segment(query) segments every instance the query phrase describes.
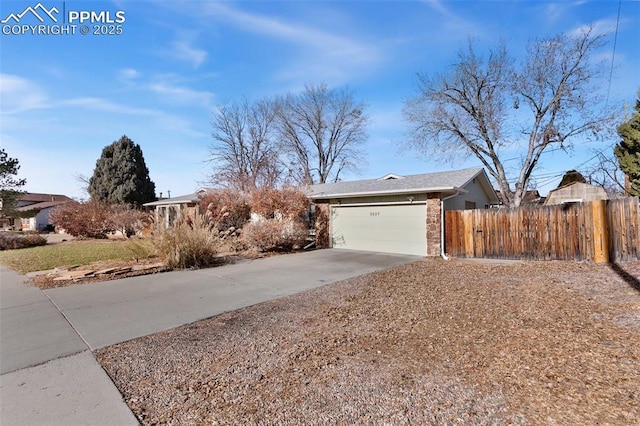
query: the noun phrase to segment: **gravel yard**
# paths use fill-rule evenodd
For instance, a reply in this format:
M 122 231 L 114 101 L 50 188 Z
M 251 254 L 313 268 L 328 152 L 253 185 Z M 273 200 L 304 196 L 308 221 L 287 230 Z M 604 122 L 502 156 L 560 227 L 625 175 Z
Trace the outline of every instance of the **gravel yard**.
M 142 424 L 593 424 L 638 425 L 640 410 L 640 263 L 629 263 L 614 271 L 611 266 L 564 262 L 539 262 L 500 264 L 459 260 L 426 260 L 228 313 L 214 318 L 99 350 L 96 355 Z

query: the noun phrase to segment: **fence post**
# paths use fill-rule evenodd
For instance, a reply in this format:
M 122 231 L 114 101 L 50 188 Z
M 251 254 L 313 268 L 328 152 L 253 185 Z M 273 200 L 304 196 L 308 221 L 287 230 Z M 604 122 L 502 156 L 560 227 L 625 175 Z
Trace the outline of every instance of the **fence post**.
M 463 216 L 465 237 L 465 256 L 469 258 L 475 257 L 474 242 L 474 232 L 475 232 L 473 219 L 472 210 L 465 210 L 462 212 Z
M 592 201 L 593 215 L 593 233 L 594 255 L 594 261 L 597 263 L 609 263 L 609 251 L 608 242 L 609 238 L 608 234 L 606 200 Z

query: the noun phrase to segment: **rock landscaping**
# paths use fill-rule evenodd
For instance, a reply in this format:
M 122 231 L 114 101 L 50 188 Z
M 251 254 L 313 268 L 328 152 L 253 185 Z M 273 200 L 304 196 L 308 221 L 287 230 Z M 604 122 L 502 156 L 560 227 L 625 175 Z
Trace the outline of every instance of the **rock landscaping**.
M 126 262 L 121 261 L 117 262 L 101 262 L 87 266 L 81 266 L 75 265 L 60 267 L 54 269 L 50 271 L 44 271 L 27 274 L 27 275 L 35 285 L 42 289 L 64 286 L 71 284 L 95 282 L 148 274 L 166 271 L 167 269 L 162 262 L 146 263 L 141 263 L 133 261 Z

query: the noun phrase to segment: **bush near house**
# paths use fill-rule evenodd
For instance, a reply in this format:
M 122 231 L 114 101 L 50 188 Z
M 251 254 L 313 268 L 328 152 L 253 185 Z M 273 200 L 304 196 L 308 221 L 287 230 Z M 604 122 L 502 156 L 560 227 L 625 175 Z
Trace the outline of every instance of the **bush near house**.
M 242 240 L 250 247 L 252 247 L 262 252 L 273 251 L 290 251 L 296 246 L 300 246 L 305 242 L 308 232 L 306 225 L 303 222 L 289 218 L 282 219 L 263 219 L 248 223 L 243 229 L 242 234 Z
M 267 188 L 254 190 L 251 195 L 251 212 L 255 213 L 267 219 L 288 218 L 298 219 L 302 220 L 303 216 L 309 209 L 310 202 L 305 194 L 299 190 L 292 188 L 277 189 Z
M 111 233 L 119 231 L 127 238 L 140 233 L 149 223 L 150 219 L 147 213 L 134 209 L 125 204 L 107 204 L 97 201 L 92 201 L 81 203 L 73 201 L 60 206 L 51 212 L 49 219 L 52 224 L 62 229 L 67 233 L 76 237 L 104 239 Z
M 47 245 L 47 240 L 39 234 L 32 233 L 22 234 L 18 234 L 10 232 L 0 232 L 0 250 L 7 250 L 27 248 L 32 247 Z
M 241 192 L 227 189 L 209 193 L 200 198 L 200 204 L 201 211 L 211 213 L 212 219 L 216 222 L 218 230 L 222 232 L 226 232 L 232 228 L 235 230 L 239 230 L 249 221 L 251 213 L 251 207 L 247 196 Z
M 108 233 L 115 231 L 109 222 L 110 216 L 108 205 L 97 201 L 93 201 L 82 203 L 73 201 L 65 204 L 58 207 L 51 212 L 49 220 L 56 228 L 62 228 L 67 233 L 76 237 L 93 238 L 106 238 Z
M 131 208 L 129 205 L 123 204 L 110 205 L 112 213 L 111 219 L 110 220 L 112 228 L 120 232 L 127 238 L 141 234 L 143 230 L 149 226 L 151 222 L 151 217 L 149 213 Z
M 222 190 L 208 193 L 200 199 L 200 210 L 206 212 L 186 215 L 176 220 L 171 228 L 166 229 L 159 224 L 155 224 L 152 238 L 158 254 L 169 268 L 183 268 L 206 267 L 215 264 L 221 251 L 236 251 L 247 248 L 262 252 L 271 251 L 288 251 L 305 243 L 308 232 L 304 219 L 310 203 L 303 192 L 293 189 L 259 189 L 248 195 L 238 191 Z
M 227 189 L 208 193 L 200 199 L 201 210 L 207 212 L 214 223 L 221 239 L 227 239 L 227 247 L 229 241 L 228 237 L 233 237 L 234 247 L 245 246 L 262 252 L 271 251 L 286 251 L 305 242 L 307 231 L 304 219 L 309 207 L 309 201 L 304 193 L 292 188 L 279 189 L 269 188 L 263 188 L 255 190 L 248 195 L 242 192 Z
M 152 238 L 158 254 L 168 268 L 196 268 L 212 266 L 215 262 L 221 243 L 221 239 L 215 223 L 209 214 L 196 213 L 192 216 L 180 218 L 174 222 L 173 226 L 167 229 L 162 226 L 156 225 Z
M 304 221 L 304 217 L 309 207 L 309 200 L 303 192 L 292 188 L 278 189 L 266 188 L 255 190 L 251 195 L 251 209 L 258 217 L 244 227 L 242 233 L 242 239 L 249 246 L 262 252 L 269 251 L 288 251 L 304 243 L 308 233 L 307 226 Z

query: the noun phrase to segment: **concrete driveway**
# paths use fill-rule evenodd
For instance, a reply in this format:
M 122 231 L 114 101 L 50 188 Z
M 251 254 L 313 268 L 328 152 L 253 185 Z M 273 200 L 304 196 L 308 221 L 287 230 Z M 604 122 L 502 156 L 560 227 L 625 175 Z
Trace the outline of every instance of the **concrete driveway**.
M 121 396 L 93 356 L 91 350 L 150 334 L 255 304 L 379 270 L 419 260 L 420 257 L 340 250 L 320 250 L 299 254 L 278 256 L 202 270 L 172 272 L 97 283 L 76 285 L 43 291 L 25 284 L 25 278 L 0 267 L 0 371 L 0 424 L 59 424 L 69 425 L 100 424 L 137 424 L 136 419 L 124 403 Z
M 207 269 L 166 273 L 93 284 L 70 286 L 45 291 L 46 295 L 51 299 L 92 350 L 164 330 L 279 297 L 292 294 L 382 269 L 388 268 L 419 259 L 419 257 L 340 250 L 318 250 L 310 252 L 266 258 L 253 261 Z

